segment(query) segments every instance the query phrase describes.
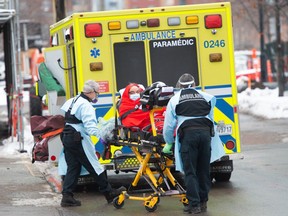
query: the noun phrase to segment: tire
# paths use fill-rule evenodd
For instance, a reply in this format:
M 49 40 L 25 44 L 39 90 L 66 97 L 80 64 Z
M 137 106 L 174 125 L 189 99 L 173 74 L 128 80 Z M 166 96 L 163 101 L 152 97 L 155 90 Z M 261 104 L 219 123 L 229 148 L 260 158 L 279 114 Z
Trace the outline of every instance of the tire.
M 37 116 L 42 116 L 42 102 L 40 97 L 36 95 L 36 92 L 35 87 L 32 87 L 30 90 L 30 98 L 29 102 L 30 110 L 30 116 L 39 115 Z
M 152 207 L 145 206 L 145 209 L 149 212 L 154 212 L 157 208 L 157 204 L 156 204 Z
M 231 173 L 215 173 L 214 177 L 217 182 L 227 182 L 229 181 L 231 177 Z
M 117 198 L 114 198 L 113 202 L 113 206 L 117 209 L 119 209 L 123 207 L 124 205 L 124 201 L 120 204 L 118 203 L 119 199 L 119 197 L 115 197 Z

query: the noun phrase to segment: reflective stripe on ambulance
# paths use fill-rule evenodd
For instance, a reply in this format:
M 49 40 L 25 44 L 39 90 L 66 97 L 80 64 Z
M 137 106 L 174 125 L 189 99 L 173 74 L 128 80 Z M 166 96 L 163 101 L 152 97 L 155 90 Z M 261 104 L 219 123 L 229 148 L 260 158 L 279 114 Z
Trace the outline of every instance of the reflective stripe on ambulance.
M 238 136 L 236 132 L 235 117 L 234 108 L 235 104 L 233 104 L 232 93 L 232 89 L 231 85 L 220 85 L 218 86 L 205 86 L 205 92 L 206 92 L 213 95 L 217 98 L 216 106 L 214 110 L 214 117 L 215 123 L 218 127 L 220 123 L 226 125 L 232 125 L 232 132 L 229 134 L 219 134 L 226 152 L 227 154 L 232 153 L 239 152 L 238 146 L 239 140 Z M 227 149 L 226 145 L 233 144 L 234 142 L 235 147 Z

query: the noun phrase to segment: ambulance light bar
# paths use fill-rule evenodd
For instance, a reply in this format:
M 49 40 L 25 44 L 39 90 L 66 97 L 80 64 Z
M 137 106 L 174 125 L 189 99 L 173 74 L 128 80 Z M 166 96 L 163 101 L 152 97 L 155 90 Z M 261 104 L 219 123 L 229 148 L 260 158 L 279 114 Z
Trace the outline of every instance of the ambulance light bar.
M 139 22 L 138 20 L 130 20 L 126 21 L 126 28 L 129 29 L 135 29 L 139 28 L 139 25 L 143 26 L 152 27 L 159 27 L 160 25 L 160 19 L 158 18 L 154 18 L 152 19 L 147 19 L 147 21 L 143 21 Z M 220 14 L 215 14 L 213 15 L 206 15 L 204 19 L 205 19 L 205 27 L 208 29 L 222 28 L 222 18 Z M 102 27 L 100 23 L 95 23 L 93 24 L 89 24 L 85 25 L 85 33 L 86 37 L 98 37 L 102 36 Z M 167 19 L 168 25 L 169 26 L 178 26 L 182 23 L 180 17 L 170 17 Z M 199 22 L 199 17 L 196 15 L 190 15 L 192 16 L 187 16 L 185 19 L 187 25 L 196 24 L 200 23 Z M 119 21 L 112 21 L 108 23 L 108 29 L 111 30 L 120 30 L 121 28 L 121 22 Z
M 90 23 L 92 24 L 87 24 L 84 26 L 85 30 L 85 35 L 87 38 L 94 37 L 101 37 L 103 33 L 102 30 L 102 24 L 100 23 Z
M 221 28 L 222 26 L 222 18 L 220 14 L 215 14 L 217 15 L 209 15 L 205 16 L 205 27 L 208 29 Z

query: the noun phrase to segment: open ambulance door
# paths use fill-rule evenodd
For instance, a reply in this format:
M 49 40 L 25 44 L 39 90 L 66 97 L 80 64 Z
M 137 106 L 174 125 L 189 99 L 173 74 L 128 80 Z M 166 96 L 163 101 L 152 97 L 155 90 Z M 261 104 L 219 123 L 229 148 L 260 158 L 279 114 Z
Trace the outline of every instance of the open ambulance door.
M 45 48 L 43 52 L 44 52 L 45 64 L 47 68 L 52 74 L 54 78 L 63 88 L 65 92 L 65 96 L 59 96 L 58 92 L 50 89 L 46 87 L 47 93 L 47 98 L 49 114 L 52 115 L 62 114 L 60 109 L 63 104 L 66 100 L 66 99 L 74 96 L 76 91 L 74 85 L 75 87 L 75 71 L 73 66 L 71 66 L 72 62 L 69 55 L 71 52 L 65 49 L 70 49 L 69 46 L 62 45 L 64 46 L 59 46 L 55 47 Z M 44 80 L 40 80 L 41 83 L 44 83 Z M 41 73 L 41 71 L 38 72 Z

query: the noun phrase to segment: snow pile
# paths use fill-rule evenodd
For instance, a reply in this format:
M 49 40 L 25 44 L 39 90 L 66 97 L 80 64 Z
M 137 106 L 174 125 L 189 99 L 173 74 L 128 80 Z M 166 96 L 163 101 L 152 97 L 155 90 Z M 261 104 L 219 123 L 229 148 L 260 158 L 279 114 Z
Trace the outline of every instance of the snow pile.
M 32 156 L 32 150 L 34 143 L 34 138 L 32 134 L 31 135 L 31 130 L 29 121 L 25 118 L 23 118 L 24 132 L 24 149 L 23 146 L 20 147 L 19 141 L 17 137 L 12 137 L 12 136 L 2 141 L 3 145 L 0 145 L 0 157 L 4 158 L 11 157 L 11 155 L 14 157 L 27 157 L 27 154 L 30 157 Z M 26 150 L 28 154 L 19 153 L 21 152 L 18 150 Z
M 287 95 L 282 97 L 278 97 L 278 92 L 279 92 L 278 88 L 274 89 L 267 89 L 269 88 L 261 89 L 256 88 L 252 90 L 249 88 L 244 91 L 238 94 L 238 101 L 240 113 L 245 113 L 264 118 L 268 119 L 279 118 L 288 118 L 288 99 Z

